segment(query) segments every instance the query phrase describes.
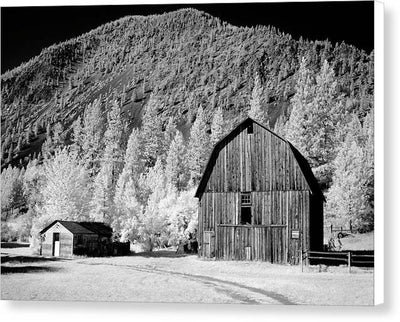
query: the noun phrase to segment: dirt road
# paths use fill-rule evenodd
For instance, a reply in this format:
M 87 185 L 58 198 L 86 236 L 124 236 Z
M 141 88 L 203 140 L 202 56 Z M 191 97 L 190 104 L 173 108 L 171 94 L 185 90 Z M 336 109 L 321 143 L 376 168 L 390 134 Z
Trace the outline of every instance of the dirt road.
M 6 250 L 2 250 L 1 299 L 30 300 L 64 300 L 158 302 L 271 304 L 357 304 L 362 305 L 371 304 L 373 299 L 373 274 L 369 271 L 360 271 L 350 275 L 344 269 L 333 272 L 319 273 L 312 271 L 301 273 L 298 267 L 275 265 L 264 263 L 203 261 L 194 256 L 179 257 L 167 252 L 144 256 L 138 256 L 103 258 L 90 258 L 56 259 L 18 255 Z M 348 289 L 344 293 L 342 287 Z

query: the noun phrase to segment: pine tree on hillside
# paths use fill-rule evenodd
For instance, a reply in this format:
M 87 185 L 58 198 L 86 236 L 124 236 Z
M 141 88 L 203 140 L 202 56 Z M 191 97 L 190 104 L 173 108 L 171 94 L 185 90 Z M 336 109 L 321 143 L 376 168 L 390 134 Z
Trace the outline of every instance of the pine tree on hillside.
M 55 149 L 58 147 L 63 147 L 64 143 L 63 127 L 61 123 L 59 122 L 57 122 L 54 127 L 53 132 L 52 139 L 53 149 Z
M 19 135 L 17 143 L 17 150 L 19 153 L 22 149 L 22 135 Z
M 97 174 L 94 180 L 93 189 L 93 195 L 90 204 L 90 218 L 95 221 L 102 222 L 110 224 L 112 220 L 113 206 L 113 198 L 111 176 L 110 177 L 111 168 L 109 163 L 103 162 L 101 165 L 100 170 Z
M 217 111 L 214 113 L 211 125 L 211 133 L 210 142 L 212 147 L 222 138 L 226 129 L 224 120 L 223 115 L 223 111 L 221 107 L 218 107 Z
M 286 129 L 287 131 L 287 126 L 288 118 L 286 115 L 282 114 L 277 119 L 274 126 L 274 133 L 275 133 L 283 138 L 286 138 L 287 136 Z
M 165 173 L 167 185 L 167 189 L 180 191 L 184 189 L 186 185 L 187 180 L 186 161 L 185 163 L 186 152 L 186 148 L 184 142 L 182 133 L 179 131 L 177 131 L 175 137 L 171 143 L 169 149 L 166 160 L 166 166 Z
M 204 113 L 202 106 L 199 106 L 197 114 L 196 119 L 190 131 L 190 136 L 188 149 L 187 154 L 188 165 L 190 178 L 190 181 L 195 184 L 199 182 L 202 174 L 202 168 L 204 167 L 208 157 L 209 147 L 209 138 L 207 132 L 207 128 Z
M 103 121 L 99 99 L 92 104 L 87 107 L 84 114 L 82 128 L 82 160 L 89 171 L 89 175 L 93 175 L 97 173 L 100 166 L 99 161 L 101 150 L 101 136 L 103 124 Z
M 135 191 L 138 189 L 138 180 L 140 176 L 144 171 L 144 165 L 142 153 L 143 147 L 141 143 L 141 134 L 139 130 L 133 129 L 128 141 L 127 147 L 124 159 L 124 166 L 122 171 L 119 177 L 117 182 L 115 195 L 114 200 L 117 209 L 118 208 L 123 207 L 123 199 L 125 195 L 126 184 L 130 181 L 134 185 Z M 136 197 L 133 194 L 132 197 Z
M 122 169 L 122 157 L 121 146 L 123 130 L 123 125 L 121 119 L 121 114 L 120 108 L 117 101 L 114 101 L 111 108 L 110 112 L 108 113 L 107 124 L 107 128 L 104 134 L 104 152 L 102 162 L 109 163 L 111 171 L 111 182 L 115 183 L 117 177 Z
M 250 102 L 250 109 L 248 113 L 251 118 L 258 122 L 267 127 L 269 127 L 269 121 L 267 113 L 262 105 L 262 95 L 263 91 L 260 80 L 260 79 L 257 73 L 254 81 L 254 85 Z
M 82 121 L 80 116 L 78 116 L 78 118 L 73 122 L 72 126 L 72 130 L 73 130 L 71 138 L 72 142 L 72 150 L 76 151 L 77 155 L 81 158 L 81 153 L 83 142 L 83 136 Z
M 120 114 L 120 108 L 117 102 L 115 100 L 108 115 L 107 128 L 104 137 L 104 152 L 100 164 L 100 169 L 94 181 L 94 191 L 91 206 L 91 218 L 110 224 L 113 219 L 112 217 L 114 213 L 114 204 L 113 202 L 115 193 L 116 183 L 117 180 L 122 168 L 122 157 L 120 148 L 122 135 L 122 126 Z
M 144 153 L 145 163 L 147 167 L 152 167 L 155 163 L 158 156 L 162 154 L 163 148 L 163 144 L 162 140 L 163 138 L 161 117 L 158 114 L 158 109 L 162 106 L 159 100 L 156 96 L 152 94 L 148 102 L 147 102 L 142 120 L 142 129 L 144 149 Z
M 13 158 L 13 143 L 11 140 L 10 144 L 10 148 L 9 146 L 8 152 L 7 163 L 11 163 L 11 162 Z
M 175 121 L 173 117 L 169 117 L 168 122 L 165 129 L 164 134 L 164 139 L 163 144 L 165 148 L 165 156 L 168 152 L 168 150 L 170 146 L 176 135 L 177 131 L 176 125 Z
M 28 144 L 26 145 L 30 144 L 31 127 L 31 126 L 32 125 L 28 124 L 26 129 L 25 132 L 25 144 Z
M 292 112 L 288 121 L 286 130 L 287 138 L 309 161 L 311 165 L 317 172 L 321 172 L 321 176 L 331 176 L 324 173 L 328 170 L 324 169 L 334 159 L 335 153 L 336 128 L 340 117 L 337 106 L 338 102 L 337 97 L 336 83 L 333 69 L 325 62 L 315 80 L 315 83 L 310 71 L 306 68 L 306 61 L 303 57 L 298 73 L 296 85 L 296 93 L 291 101 L 292 105 Z
M 329 66 L 328 62 L 325 60 L 320 72 L 316 78 L 316 85 L 313 99 L 311 104 L 314 111 L 314 116 L 313 121 L 310 125 L 312 126 L 311 133 L 314 137 L 313 143 L 310 147 L 309 152 L 318 165 L 325 164 L 333 160 L 334 152 L 334 142 L 335 130 L 338 117 L 335 107 L 337 103 L 337 86 L 336 79 L 333 68 Z
M 312 108 L 311 104 L 314 88 L 313 80 L 311 72 L 307 67 L 307 62 L 305 58 L 303 58 L 296 76 L 296 84 L 295 88 L 296 92 L 291 101 L 292 111 L 286 126 L 286 137 L 303 155 L 309 159 L 310 155 L 308 146 L 310 138 L 307 131 L 310 126 L 311 119 L 310 119 Z

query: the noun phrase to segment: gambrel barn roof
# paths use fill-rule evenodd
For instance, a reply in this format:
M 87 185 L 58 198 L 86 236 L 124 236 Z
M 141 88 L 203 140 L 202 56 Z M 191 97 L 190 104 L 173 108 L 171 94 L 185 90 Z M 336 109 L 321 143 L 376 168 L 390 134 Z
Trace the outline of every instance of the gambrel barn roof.
M 252 124 L 256 124 L 273 135 L 287 144 L 304 176 L 310 191 L 312 194 L 324 200 L 325 199 L 318 183 L 307 161 L 295 147 L 288 141 L 279 136 L 261 124 L 257 122 L 250 118 L 247 118 L 241 122 L 228 134 L 218 142 L 215 145 L 206 165 L 201 179 L 195 194 L 195 197 L 199 198 L 202 193 L 204 192 L 206 187 L 214 165 L 214 160 L 217 158 L 220 151 L 228 141 L 234 137 L 239 134 L 242 129 L 247 127 Z
M 56 220 L 42 230 L 39 234 L 42 234 L 55 224 L 59 223 L 63 226 L 69 231 L 74 234 L 95 234 L 103 236 L 108 236 L 109 238 L 112 234 L 112 229 L 108 226 L 103 223 L 95 222 L 84 222 L 68 221 Z

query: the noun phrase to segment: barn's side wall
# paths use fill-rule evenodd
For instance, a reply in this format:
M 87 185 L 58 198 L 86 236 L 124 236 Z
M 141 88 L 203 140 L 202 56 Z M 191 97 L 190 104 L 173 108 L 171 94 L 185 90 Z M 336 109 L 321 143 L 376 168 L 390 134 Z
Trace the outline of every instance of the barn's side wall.
M 45 256 L 53 256 L 53 233 L 60 233 L 60 256 L 64 257 L 68 257 L 72 256 L 73 252 L 73 234 L 58 222 L 51 227 L 42 235 L 41 254 Z
M 310 203 L 310 245 L 309 249 L 315 251 L 323 251 L 323 225 L 324 227 L 323 220 L 323 200 L 315 196 L 311 196 Z

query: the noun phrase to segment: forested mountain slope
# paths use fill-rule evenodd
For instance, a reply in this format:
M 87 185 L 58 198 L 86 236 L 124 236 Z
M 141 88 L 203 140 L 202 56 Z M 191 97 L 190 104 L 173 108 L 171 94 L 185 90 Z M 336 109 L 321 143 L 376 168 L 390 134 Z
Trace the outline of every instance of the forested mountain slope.
M 196 145 L 207 145 L 198 153 L 206 155 L 217 138 L 228 131 L 238 121 L 247 115 L 251 107 L 259 110 L 250 115 L 256 118 L 259 113 L 262 122 L 293 142 L 312 164 L 326 193 L 334 184 L 335 161 L 346 141 L 348 123 L 366 133 L 373 106 L 374 77 L 373 72 L 373 55 L 346 44 L 333 44 L 328 41 L 296 40 L 270 26 L 259 26 L 255 28 L 235 27 L 205 13 L 192 9 L 185 9 L 160 15 L 126 17 L 99 27 L 79 37 L 44 49 L 38 56 L 1 76 L 2 109 L 1 122 L 2 169 L 9 167 L 25 168 L 36 159 L 41 164 L 57 155 L 57 149 L 66 145 L 73 146 L 81 159 L 85 144 L 78 134 L 89 130 L 87 122 L 92 121 L 91 131 L 98 135 L 98 150 L 104 150 L 110 140 L 117 137 L 110 134 L 110 121 L 121 125 L 118 135 L 119 157 L 122 161 L 133 127 L 146 134 L 152 133 L 150 121 L 158 120 L 162 135 L 153 152 L 147 148 L 143 151 L 144 167 L 139 174 L 146 174 L 155 167 L 159 145 L 169 149 L 171 141 L 165 138 L 174 123 L 182 134 L 181 143 L 188 149 Z M 89 161 L 89 181 L 93 183 L 94 179 L 101 171 L 100 158 Z M 194 185 L 206 157 L 202 155 L 199 162 L 190 169 L 192 186 Z M 300 133 L 306 139 L 319 137 L 320 141 L 311 146 L 296 140 Z M 223 118 L 223 131 L 217 132 L 213 126 L 216 113 Z M 115 171 L 111 185 L 115 186 L 119 173 L 123 173 L 122 166 Z M 199 142 L 190 142 L 195 129 L 201 133 Z M 38 205 L 25 196 L 18 203 Z M 357 141 L 364 146 L 369 136 L 365 134 Z M 181 177 L 182 185 L 178 191 L 190 189 Z M 148 205 L 148 200 L 141 194 L 142 206 Z M 162 164 L 167 169 L 167 150 Z M 314 135 L 324 129 L 323 137 Z M 355 149 L 350 141 L 347 148 Z M 154 142 L 145 142 L 148 147 Z M 93 187 L 88 193 L 93 194 Z

